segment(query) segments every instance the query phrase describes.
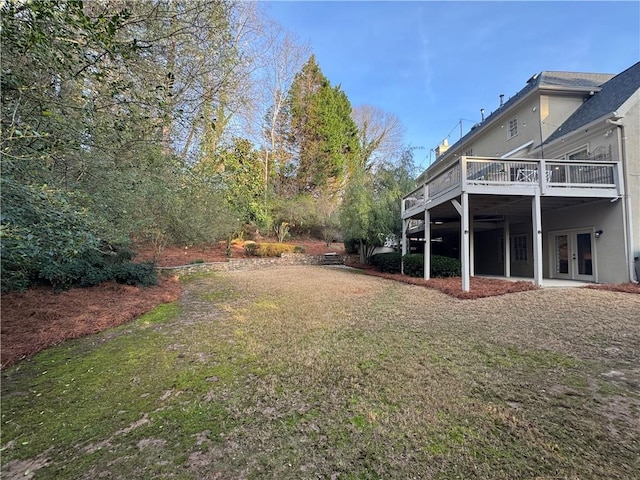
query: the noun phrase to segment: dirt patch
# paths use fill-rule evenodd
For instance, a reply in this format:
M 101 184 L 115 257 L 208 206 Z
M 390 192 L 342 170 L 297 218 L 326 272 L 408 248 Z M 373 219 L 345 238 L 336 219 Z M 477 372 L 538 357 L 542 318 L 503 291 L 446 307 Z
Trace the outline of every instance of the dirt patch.
M 36 472 L 49 464 L 49 459 L 48 457 L 49 451 L 47 451 L 33 458 L 24 460 L 12 460 L 3 467 L 2 474 L 2 478 L 8 480 L 29 480 L 34 478 Z
M 126 323 L 153 309 L 156 305 L 177 300 L 181 293 L 182 288 L 176 279 L 162 278 L 158 286 L 145 288 L 109 283 L 89 288 L 77 288 L 56 294 L 49 288 L 36 288 L 23 292 L 12 292 L 2 296 L 1 313 L 2 318 L 1 333 L 2 350 L 1 355 L 2 369 L 45 348 L 67 340 L 97 333 L 106 329 Z

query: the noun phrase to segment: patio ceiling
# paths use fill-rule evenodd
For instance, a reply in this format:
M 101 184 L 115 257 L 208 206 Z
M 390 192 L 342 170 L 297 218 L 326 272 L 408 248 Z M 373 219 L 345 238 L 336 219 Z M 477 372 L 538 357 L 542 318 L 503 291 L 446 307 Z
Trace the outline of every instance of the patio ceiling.
M 469 195 L 469 204 L 470 218 L 474 218 L 474 227 L 475 231 L 501 227 L 505 217 L 508 217 L 510 223 L 531 222 L 532 196 L 500 195 Z M 447 202 L 430 209 L 431 219 L 432 236 L 460 230 L 460 216 L 451 202 Z M 543 219 L 545 211 L 558 210 L 575 206 L 598 202 L 609 202 L 609 199 L 596 198 L 552 197 L 541 197 L 541 208 Z M 411 235 L 421 232 L 424 228 L 420 227 L 409 231 Z M 421 213 L 411 217 L 414 219 L 423 220 L 425 216 Z

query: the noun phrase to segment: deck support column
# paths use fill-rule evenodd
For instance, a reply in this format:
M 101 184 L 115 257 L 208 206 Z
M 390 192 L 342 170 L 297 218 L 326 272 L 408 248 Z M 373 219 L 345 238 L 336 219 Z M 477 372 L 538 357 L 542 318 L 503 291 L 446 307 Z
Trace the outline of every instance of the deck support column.
M 425 227 L 424 232 L 425 237 L 424 254 L 424 279 L 429 281 L 430 277 L 430 267 L 431 245 L 431 238 L 430 217 L 430 213 L 428 209 L 425 209 L 424 216 L 424 223 Z
M 503 227 L 503 251 L 504 271 L 504 275 L 507 279 L 511 276 L 511 272 L 510 265 L 511 261 L 510 256 L 510 226 L 509 221 L 507 217 L 505 217 L 505 221 Z
M 534 282 L 536 286 L 542 286 L 543 265 L 542 248 L 542 237 L 541 214 L 541 203 L 539 190 L 537 190 L 532 200 L 532 213 L 533 245 L 534 275 Z
M 474 250 L 475 252 L 474 243 L 474 225 L 473 216 L 469 220 L 469 268 L 471 277 L 475 276 L 475 255 Z
M 402 230 L 401 251 L 402 255 L 401 262 L 401 273 L 404 274 L 404 256 L 406 255 L 407 251 L 407 235 L 406 235 L 408 220 L 404 219 L 402 221 Z
M 462 290 L 467 293 L 470 289 L 470 253 L 469 230 L 469 207 L 468 192 L 462 192 L 461 197 L 461 251 L 462 283 Z

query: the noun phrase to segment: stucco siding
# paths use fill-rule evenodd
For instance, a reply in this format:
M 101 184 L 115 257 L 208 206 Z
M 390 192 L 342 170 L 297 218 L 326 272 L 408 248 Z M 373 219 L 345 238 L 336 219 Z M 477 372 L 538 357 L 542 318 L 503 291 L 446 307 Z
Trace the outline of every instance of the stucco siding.
M 549 268 L 552 252 L 550 246 L 553 232 L 576 230 L 582 229 L 591 231 L 602 230 L 602 235 L 594 240 L 595 244 L 593 249 L 597 274 L 597 282 L 602 283 L 619 283 L 628 281 L 627 268 L 624 253 L 625 249 L 623 219 L 622 200 L 614 201 L 604 200 L 583 206 L 576 206 L 554 211 L 548 211 L 543 214 L 543 242 L 546 243 L 544 268 L 545 276 L 549 277 Z

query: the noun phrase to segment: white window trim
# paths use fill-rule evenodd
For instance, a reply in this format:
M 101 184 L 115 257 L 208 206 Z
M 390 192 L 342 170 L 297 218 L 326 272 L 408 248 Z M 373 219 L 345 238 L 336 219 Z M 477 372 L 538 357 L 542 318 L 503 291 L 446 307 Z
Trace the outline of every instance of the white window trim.
M 591 154 L 590 153 L 589 144 L 587 143 L 564 154 L 563 158 L 566 160 L 569 160 L 571 155 L 573 155 L 582 151 L 586 151 L 587 156 Z
M 507 135 L 508 139 L 510 139 L 514 138 L 518 135 L 519 131 L 519 127 L 518 118 L 517 116 L 507 121 Z M 515 122 L 515 134 L 512 135 L 510 125 L 513 122 Z
M 529 242 L 527 234 L 514 234 L 510 236 L 511 262 L 518 262 L 527 263 L 529 258 Z M 516 247 L 516 239 L 520 239 L 524 237 L 524 247 Z M 524 258 L 519 258 L 523 256 L 518 254 L 518 252 L 524 253 Z

